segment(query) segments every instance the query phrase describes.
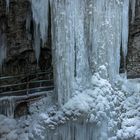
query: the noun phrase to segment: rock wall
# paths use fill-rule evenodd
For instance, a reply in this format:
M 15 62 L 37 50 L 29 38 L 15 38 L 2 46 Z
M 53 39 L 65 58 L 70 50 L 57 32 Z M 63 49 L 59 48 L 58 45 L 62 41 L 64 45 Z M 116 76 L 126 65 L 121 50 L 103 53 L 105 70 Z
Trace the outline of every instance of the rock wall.
M 135 18 L 133 23 L 131 23 L 131 18 L 130 21 L 129 36 L 128 52 L 127 63 L 127 67 L 128 77 L 134 77 L 132 78 L 137 77 L 139 77 L 140 75 L 140 0 L 136 0 Z M 131 10 L 130 12 L 130 18 L 131 16 Z
M 0 0 L 0 31 L 4 32 L 6 36 L 7 44 L 7 57 L 4 63 L 3 70 L 1 74 L 4 75 L 13 75 L 21 73 L 27 73 L 31 71 L 32 70 L 43 70 L 48 68 L 51 64 L 50 39 L 49 42 L 44 45 L 46 46 L 42 46 L 39 65 L 37 65 L 37 64 L 33 47 L 33 41 L 34 27 L 34 23 L 32 19 L 31 6 L 29 0 L 21 0 L 23 1 L 17 0 L 10 0 L 9 8 L 9 12 L 6 8 L 6 0 Z

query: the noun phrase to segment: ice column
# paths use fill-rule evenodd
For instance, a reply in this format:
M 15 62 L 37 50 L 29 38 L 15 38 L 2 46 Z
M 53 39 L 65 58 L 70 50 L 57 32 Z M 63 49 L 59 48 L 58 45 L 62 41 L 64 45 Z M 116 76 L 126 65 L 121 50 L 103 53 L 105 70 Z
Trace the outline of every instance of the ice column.
M 75 46 L 74 37 L 74 26 L 73 15 L 72 13 L 74 4 L 73 1 L 63 0 L 53 0 L 51 5 L 52 15 L 52 46 L 53 60 L 55 84 L 56 93 L 58 94 L 58 99 L 59 105 L 61 105 L 65 103 L 70 97 L 73 89 L 74 75 L 74 63 L 75 59 L 74 44 Z
M 88 54 L 88 48 L 86 42 L 86 35 L 85 24 L 85 20 L 86 14 L 85 16 L 86 11 L 85 4 L 86 6 L 86 1 L 82 0 L 75 0 L 73 5 L 74 9 L 74 14 L 73 12 L 74 20 L 74 30 L 75 52 L 75 75 L 76 83 L 78 84 L 78 88 L 84 88 L 85 84 L 86 86 L 86 81 L 89 80 L 89 71 Z
M 110 81 L 114 81 L 114 78 L 119 74 L 120 58 L 121 35 L 122 25 L 122 5 L 118 1 L 112 0 L 114 1 L 106 0 L 99 0 L 101 1 L 94 0 L 93 5 L 92 17 L 93 16 L 90 20 L 92 20 L 92 31 L 90 31 L 92 40 L 92 47 L 91 49 L 92 53 L 91 60 L 92 68 L 95 69 L 91 71 L 96 72 L 97 72 L 100 66 L 105 65 L 107 69 L 108 73 L 108 78 L 109 76 Z
M 58 100 L 60 105 L 64 104 L 72 95 L 74 88 L 76 84 L 75 84 L 75 80 L 78 85 L 82 87 L 82 84 L 85 84 L 87 71 L 88 67 L 87 56 L 86 52 L 87 52 L 85 44 L 84 33 L 84 0 L 70 0 L 72 1 L 66 0 L 53 0 L 52 3 L 51 7 L 52 11 L 52 43 L 53 61 L 54 71 L 55 85 L 56 91 L 58 95 Z
M 35 24 L 34 39 L 34 47 L 37 61 L 39 61 L 40 50 L 41 40 L 43 45 L 47 40 L 48 34 L 48 13 L 49 7 L 48 3 L 49 5 L 49 0 L 31 0 L 31 6 L 32 10 L 33 18 Z
M 129 0 L 123 0 L 123 6 L 122 21 L 122 48 L 124 60 L 124 64 L 126 67 L 126 58 L 127 54 L 128 42 L 129 26 Z

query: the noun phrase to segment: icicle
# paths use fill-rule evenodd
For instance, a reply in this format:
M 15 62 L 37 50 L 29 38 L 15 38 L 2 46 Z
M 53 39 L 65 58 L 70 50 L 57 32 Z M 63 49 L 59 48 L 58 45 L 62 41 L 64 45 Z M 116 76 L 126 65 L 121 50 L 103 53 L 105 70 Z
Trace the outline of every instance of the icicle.
M 131 24 L 133 24 L 135 19 L 135 10 L 136 4 L 136 0 L 131 0 L 131 9 L 132 13 L 131 20 Z
M 122 23 L 122 48 L 124 60 L 124 65 L 126 65 L 126 60 L 127 52 L 128 42 L 128 38 L 129 30 L 128 32 L 129 26 L 129 0 L 124 0 L 123 3 L 123 8 Z
M 6 11 L 8 14 L 9 10 L 10 0 L 6 0 Z
M 2 35 L 0 31 L 0 70 L 1 70 L 3 63 L 6 58 L 6 43 L 5 36 L 3 33 Z
M 74 13 L 74 8 L 73 10 L 74 5 L 74 1 L 62 0 L 63 1 L 57 0 L 53 0 L 51 6 L 52 14 L 52 48 L 53 62 L 54 70 L 55 86 L 56 92 L 58 95 L 58 102 L 60 106 L 66 102 L 71 97 L 73 88 L 74 74 L 74 59 L 75 61 L 74 54 L 74 44 L 75 46 L 74 37 L 74 17 L 73 19 Z
M 0 114 L 6 115 L 6 116 L 10 117 L 14 117 L 14 116 L 15 102 L 13 98 L 11 97 L 2 97 L 4 98 L 0 98 Z
M 34 45 L 33 43 L 34 46 L 35 54 L 37 62 L 37 65 L 39 63 L 40 51 L 40 44 L 41 44 L 40 40 L 41 42 L 40 37 L 39 30 L 39 26 L 35 25 L 34 36 Z
M 61 126 L 57 126 L 59 127 L 55 130 L 48 130 L 43 131 L 43 133 L 45 137 L 44 139 L 49 140 L 107 140 L 108 138 L 107 125 L 107 121 L 105 120 L 103 121 L 102 121 L 100 126 L 99 126 L 95 123 L 83 122 L 85 121 L 78 122 L 78 121 L 73 122 L 71 121 L 66 124 L 65 124 Z M 38 137 L 34 139 L 41 139 L 38 133 L 37 135 Z
M 39 26 L 40 36 L 43 42 L 43 43 L 47 40 L 48 30 L 48 13 L 49 7 L 48 3 L 49 4 L 48 0 L 31 0 L 31 5 L 33 16 L 33 18 L 37 26 Z
M 26 30 L 29 31 L 30 31 L 31 21 L 31 14 L 28 10 L 26 20 Z
M 48 33 L 48 13 L 49 7 L 48 2 L 49 4 L 48 0 L 31 0 L 31 5 L 33 16 L 33 17 L 35 24 L 36 28 L 39 28 L 37 29 L 36 29 L 34 39 L 36 40 L 34 40 L 35 42 L 34 43 L 35 47 L 34 45 L 36 56 L 37 54 L 36 58 L 38 62 L 40 50 L 40 47 L 41 39 L 43 44 L 47 41 Z
M 74 17 L 74 39 L 76 47 L 76 60 L 75 58 L 76 64 L 76 74 L 77 72 L 76 79 L 79 89 L 81 85 L 82 89 L 86 84 L 87 78 L 89 81 L 89 71 L 88 56 L 88 52 L 87 54 L 88 50 L 87 47 L 85 43 L 86 39 L 84 38 L 86 38 L 85 31 L 84 26 L 85 28 L 85 13 L 86 11 L 85 6 L 86 4 L 84 0 L 75 0 L 75 3 L 73 7 L 75 7 L 73 15 Z

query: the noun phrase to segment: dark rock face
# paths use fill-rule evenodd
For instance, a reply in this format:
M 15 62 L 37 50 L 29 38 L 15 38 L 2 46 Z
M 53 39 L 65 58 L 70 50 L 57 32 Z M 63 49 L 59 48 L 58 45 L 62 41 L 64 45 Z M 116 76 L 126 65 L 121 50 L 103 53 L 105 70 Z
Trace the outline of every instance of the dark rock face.
M 138 0 L 136 1 L 136 5 L 135 18 L 134 23 L 131 24 L 130 22 L 129 34 L 129 38 L 128 53 L 127 64 L 127 68 L 128 76 L 137 77 L 139 75 L 140 77 L 140 0 Z
M 45 44 L 41 50 L 40 61 L 38 65 L 37 64 L 34 51 L 33 48 L 33 42 L 34 24 L 32 19 L 31 6 L 29 0 L 10 0 L 10 3 L 9 12 L 6 12 L 6 0 L 0 0 L 0 30 L 5 34 L 7 42 L 7 57 L 4 64 L 3 68 L 2 75 L 13 75 L 23 73 L 27 73 L 31 71 L 31 70 L 35 70 L 39 69 L 40 70 L 45 69 L 51 66 L 51 61 L 50 44 Z M 29 22 L 31 24 L 26 24 Z

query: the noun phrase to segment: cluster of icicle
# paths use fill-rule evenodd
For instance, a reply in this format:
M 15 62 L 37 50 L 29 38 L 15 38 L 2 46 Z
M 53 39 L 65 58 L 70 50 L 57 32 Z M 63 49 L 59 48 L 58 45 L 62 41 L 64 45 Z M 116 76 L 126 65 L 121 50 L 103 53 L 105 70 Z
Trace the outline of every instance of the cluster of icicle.
M 2 97 L 4 98 L 0 98 L 0 114 L 3 114 L 9 117 L 12 117 L 13 119 L 14 115 L 15 104 L 15 100 L 11 97 Z
M 34 46 L 37 62 L 39 61 L 40 52 L 40 48 L 41 42 L 42 41 L 43 46 L 44 44 L 47 40 L 48 30 L 48 21 L 49 1 L 47 0 L 31 0 L 31 6 L 33 17 L 34 23 L 35 23 L 34 27 L 35 25 L 34 34 Z
M 95 123 L 94 126 L 91 122 L 91 124 L 83 121 L 79 122 L 70 122 L 72 121 L 68 122 L 68 123 L 61 126 L 55 130 L 47 130 L 45 129 L 44 133 L 46 134 L 42 136 L 41 133 L 39 137 L 35 137 L 34 140 L 39 140 L 37 139 L 44 140 L 44 139 L 51 140 L 107 140 L 108 138 L 106 130 L 107 130 L 106 125 L 107 127 L 106 122 L 102 122 L 102 124 L 101 126 L 97 126 Z
M 60 0 L 31 0 L 33 16 L 34 20 L 36 24 L 35 35 L 35 49 L 37 53 L 37 59 L 38 59 L 40 47 L 39 44 L 40 44 L 39 39 L 41 38 L 44 43 L 47 38 L 48 24 L 48 20 L 49 4 L 51 8 L 52 43 L 53 63 L 54 67 L 55 85 L 58 95 L 58 99 L 60 104 L 65 103 L 72 95 L 73 88 L 75 84 L 75 80 L 79 87 L 83 87 L 91 74 L 98 71 L 98 68 L 102 65 L 106 65 L 108 73 L 108 77 L 111 82 L 115 81 L 116 75 L 119 75 L 120 59 L 120 51 L 122 46 L 124 62 L 127 54 L 128 33 L 129 23 L 128 18 L 129 20 L 129 6 L 131 1 L 133 21 L 135 14 L 135 0 L 130 1 L 128 0 Z

